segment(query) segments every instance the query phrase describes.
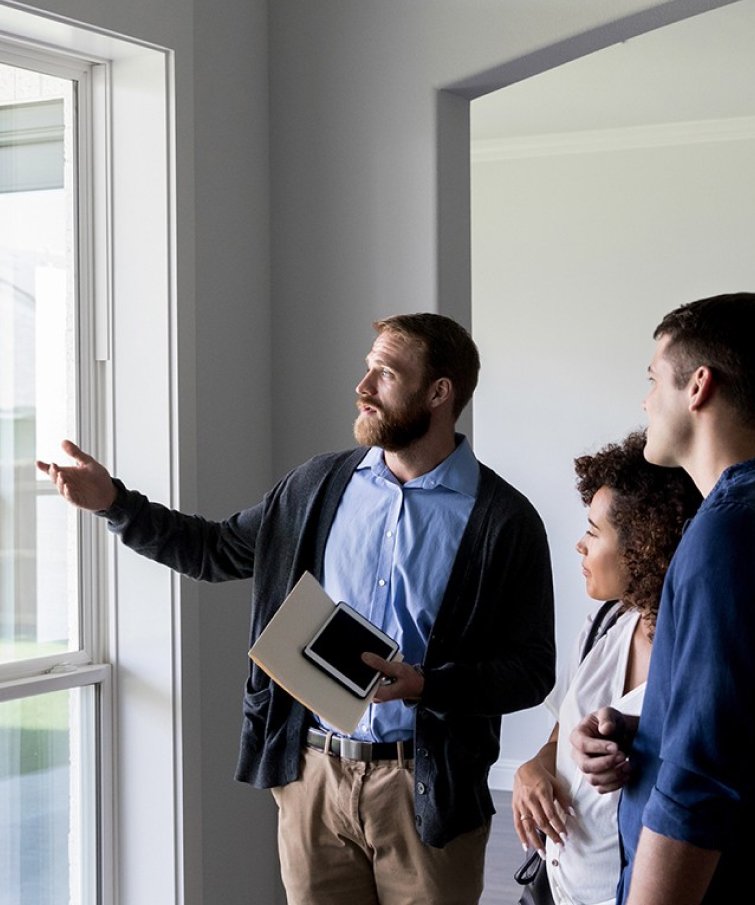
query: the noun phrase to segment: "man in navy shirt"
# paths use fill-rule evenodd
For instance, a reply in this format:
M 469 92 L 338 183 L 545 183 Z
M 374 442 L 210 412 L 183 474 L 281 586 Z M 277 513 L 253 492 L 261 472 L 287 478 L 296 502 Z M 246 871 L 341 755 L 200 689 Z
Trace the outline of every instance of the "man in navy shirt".
M 645 458 L 661 466 L 682 466 L 706 499 L 685 532 L 666 576 L 652 652 L 647 688 L 639 722 L 607 707 L 586 717 L 571 735 L 576 758 L 591 783 L 601 792 L 623 787 L 618 815 L 624 863 L 616 901 L 630 905 L 690 905 L 738 901 L 749 847 L 750 816 L 755 804 L 755 771 L 751 768 L 755 741 L 755 345 L 755 293 L 738 293 L 699 300 L 668 313 L 654 332 L 658 344 L 649 371 L 651 387 L 644 404 L 649 419 Z
M 305 569 L 319 579 L 333 599 L 346 601 L 398 640 L 404 662 L 372 661 L 387 677 L 352 738 L 341 738 L 251 662 L 245 697 L 237 779 L 272 790 L 279 807 L 279 852 L 288 905 L 474 905 L 481 895 L 485 849 L 493 807 L 487 780 L 499 751 L 501 714 L 539 704 L 554 682 L 553 602 L 550 560 L 543 522 L 527 499 L 475 457 L 467 440 L 455 431 L 455 422 L 473 394 L 479 371 L 478 349 L 465 329 L 449 318 L 432 313 L 391 316 L 375 324 L 377 336 L 367 356 L 365 375 L 356 388 L 356 449 L 319 455 L 290 472 L 257 505 L 217 522 L 167 509 L 111 478 L 106 469 L 72 443 L 63 446 L 76 462 L 72 467 L 38 462 L 68 500 L 107 518 L 109 528 L 130 548 L 198 580 L 251 579 L 252 644 Z

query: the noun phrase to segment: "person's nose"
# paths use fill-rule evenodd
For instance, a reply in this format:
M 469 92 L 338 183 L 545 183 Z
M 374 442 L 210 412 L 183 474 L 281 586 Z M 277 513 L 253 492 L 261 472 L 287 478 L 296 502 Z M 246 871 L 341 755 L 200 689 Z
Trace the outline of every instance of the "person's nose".
M 374 389 L 374 383 L 371 378 L 370 372 L 367 372 L 355 388 L 357 395 L 362 396 L 366 396 L 373 395 Z
M 577 541 L 575 546 L 576 550 L 580 555 L 584 556 L 587 554 L 587 550 L 586 546 L 584 542 L 584 536 Z

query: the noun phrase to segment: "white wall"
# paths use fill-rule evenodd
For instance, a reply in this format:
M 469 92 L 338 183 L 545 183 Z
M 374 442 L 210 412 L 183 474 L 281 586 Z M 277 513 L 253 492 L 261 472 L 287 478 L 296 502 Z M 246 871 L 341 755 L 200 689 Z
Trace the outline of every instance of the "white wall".
M 641 403 L 647 388 L 646 371 L 653 349 L 652 331 L 665 313 L 681 303 L 709 295 L 752 288 L 755 283 L 755 262 L 752 251 L 755 228 L 755 178 L 752 174 L 755 139 L 744 140 L 582 153 L 474 163 L 473 173 L 473 331 L 482 351 L 483 370 L 475 406 L 475 442 L 478 455 L 530 496 L 546 522 L 553 554 L 559 655 L 567 652 L 589 607 L 574 545 L 585 529 L 585 513 L 574 487 L 573 458 L 613 441 L 645 423 Z M 501 759 L 494 780 L 509 788 L 512 770 L 543 744 L 553 723 L 544 707 L 504 718 Z

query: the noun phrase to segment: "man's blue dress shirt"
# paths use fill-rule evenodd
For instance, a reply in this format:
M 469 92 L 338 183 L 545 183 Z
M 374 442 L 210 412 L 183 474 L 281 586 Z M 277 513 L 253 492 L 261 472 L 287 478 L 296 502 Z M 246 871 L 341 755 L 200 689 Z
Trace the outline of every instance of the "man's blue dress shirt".
M 342 497 L 326 546 L 323 577 L 324 588 L 334 601 L 345 601 L 398 641 L 405 663 L 414 664 L 422 662 L 429 636 L 444 594 L 453 562 L 475 501 L 480 467 L 466 439 L 457 434 L 457 446 L 453 453 L 430 472 L 401 485 L 385 464 L 383 449 L 372 447 L 357 468 Z M 395 741 L 413 736 L 414 713 L 401 700 L 369 706 L 353 737 L 373 741 Z

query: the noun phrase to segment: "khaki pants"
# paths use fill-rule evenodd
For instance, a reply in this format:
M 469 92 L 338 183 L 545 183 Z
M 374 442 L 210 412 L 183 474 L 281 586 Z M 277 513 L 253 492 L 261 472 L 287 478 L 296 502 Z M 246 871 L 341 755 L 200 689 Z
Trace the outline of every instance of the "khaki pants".
M 305 748 L 300 780 L 272 790 L 279 809 L 278 839 L 282 877 L 289 905 L 478 905 L 483 886 L 485 849 L 491 824 L 460 836 L 440 850 L 422 843 L 416 831 L 414 817 L 412 760 L 401 765 L 396 761 L 361 762 L 345 760 Z

